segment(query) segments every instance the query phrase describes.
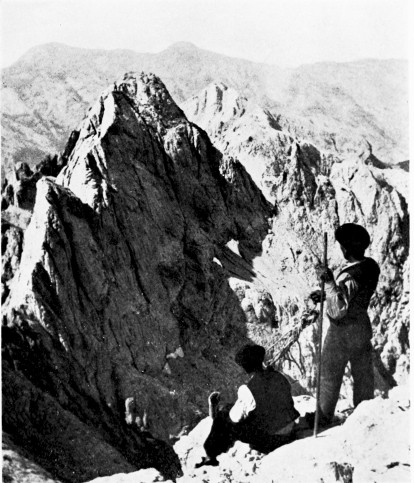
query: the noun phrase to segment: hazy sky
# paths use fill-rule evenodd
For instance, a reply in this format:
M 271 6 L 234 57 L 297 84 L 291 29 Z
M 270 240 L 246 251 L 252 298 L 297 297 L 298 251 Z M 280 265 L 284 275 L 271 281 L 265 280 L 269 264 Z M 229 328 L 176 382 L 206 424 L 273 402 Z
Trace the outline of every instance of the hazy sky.
M 33 46 L 49 42 L 60 42 L 73 46 L 104 49 L 127 48 L 140 52 L 158 52 L 178 41 L 190 41 L 199 47 L 232 56 L 284 66 L 328 60 L 335 61 L 346 61 L 364 58 L 408 58 L 409 0 L 267 0 L 166 0 L 102 1 L 86 0 L 81 1 L 65 0 L 1 0 L 1 66 L 9 65 Z

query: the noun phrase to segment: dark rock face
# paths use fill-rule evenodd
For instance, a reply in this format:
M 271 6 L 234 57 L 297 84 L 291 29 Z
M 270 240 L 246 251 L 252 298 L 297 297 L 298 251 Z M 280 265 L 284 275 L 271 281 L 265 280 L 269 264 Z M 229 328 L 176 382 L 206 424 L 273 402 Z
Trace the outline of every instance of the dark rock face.
M 29 459 L 34 460 L 43 468 L 55 475 L 59 473 L 59 479 L 63 481 L 84 481 L 86 475 L 96 477 L 114 472 L 123 472 L 134 471 L 136 466 L 128 462 L 126 458 L 101 436 L 100 431 L 81 421 L 70 410 L 65 410 L 47 390 L 41 390 L 29 381 L 22 373 L 29 371 L 30 356 L 34 362 L 31 376 L 34 380 L 40 378 L 35 370 L 46 370 L 37 360 L 41 347 L 36 348 L 25 332 L 8 330 L 3 327 L 2 336 L 3 342 L 7 347 L 3 354 L 5 368 L 3 370 L 3 386 L 8 388 L 3 393 L 3 429 L 13 435 L 13 440 L 31 452 Z M 28 360 L 21 362 L 22 342 L 18 338 L 25 340 Z M 9 367 L 14 364 L 14 368 Z
M 232 353 L 245 339 L 245 316 L 223 270 L 212 259 L 231 238 L 237 239 L 247 260 L 261 251 L 261 241 L 267 233 L 270 207 L 241 165 L 232 159 L 224 160 L 203 131 L 187 121 L 182 111 L 175 105 L 161 81 L 154 76 L 130 74 L 103 95 L 90 112 L 69 152 L 67 164 L 56 180 L 44 176 L 37 184 L 36 202 L 25 236 L 22 258 L 5 305 L 3 325 L 3 381 L 15 381 L 3 384 L 4 427 L 22 445 L 36 442 L 35 460 L 63 481 L 80 481 L 100 475 L 153 466 L 169 477 L 179 474 L 179 460 L 165 441 L 182 429 L 183 424 L 197 420 L 213 382 L 221 379 L 231 394 L 242 374 L 232 361 Z M 57 437 L 52 422 L 46 425 L 41 418 L 28 418 L 29 413 L 56 414 L 67 429 L 49 460 L 47 455 Z M 124 421 L 125 401 L 133 396 L 138 417 L 147 414 L 149 432 Z M 105 464 L 88 464 L 83 456 L 89 454 L 92 447 L 99 451 Z M 22 413 L 12 410 L 22 406 Z

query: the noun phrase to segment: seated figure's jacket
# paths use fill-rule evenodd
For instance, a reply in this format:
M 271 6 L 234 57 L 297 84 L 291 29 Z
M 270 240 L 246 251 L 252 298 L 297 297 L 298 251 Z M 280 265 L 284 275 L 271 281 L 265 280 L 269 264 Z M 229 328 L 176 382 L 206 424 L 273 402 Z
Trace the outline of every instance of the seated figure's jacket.
M 290 383 L 280 372 L 272 370 L 266 370 L 260 373 L 255 373 L 252 378 L 247 384 L 248 388 L 252 393 L 256 403 L 256 407 L 249 415 L 247 419 L 249 425 L 254 425 L 257 429 L 269 434 L 274 434 L 300 416 L 299 412 L 295 408 L 291 393 Z

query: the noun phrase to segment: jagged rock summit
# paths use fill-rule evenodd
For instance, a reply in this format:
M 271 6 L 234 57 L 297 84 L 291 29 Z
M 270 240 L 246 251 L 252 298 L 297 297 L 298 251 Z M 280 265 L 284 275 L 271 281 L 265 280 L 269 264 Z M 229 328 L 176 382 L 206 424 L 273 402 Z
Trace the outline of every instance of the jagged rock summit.
M 80 481 L 100 475 L 153 465 L 169 477 L 179 472 L 179 461 L 165 441 L 197 418 L 214 381 L 222 380 L 232 393 L 234 383 L 241 380 L 241 371 L 231 359 L 236 346 L 246 340 L 243 313 L 220 265 L 214 262 L 215 253 L 232 238 L 239 240 L 241 253 L 257 253 L 268 228 L 269 206 L 240 163 L 222 157 L 201 129 L 187 121 L 157 76 L 130 74 L 101 95 L 81 126 L 66 165 L 56 180 L 44 176 L 37 184 L 36 200 L 31 220 L 26 231 L 20 267 L 12 281 L 5 306 L 3 325 L 3 378 L 4 430 L 14 435 L 16 444 L 31 446 L 34 460 L 59 478 Z M 125 402 L 133 397 L 134 413 L 125 420 Z M 50 414 L 60 418 L 57 436 Z M 142 423 L 145 414 L 150 433 Z M 40 411 L 42 418 L 29 417 Z M 96 459 L 91 462 L 91 445 Z
M 258 104 L 241 95 L 234 89 L 229 87 L 223 83 L 212 83 L 208 87 L 186 101 L 182 106 L 189 119 L 205 129 L 213 143 L 220 151 L 239 160 L 244 165 L 256 184 L 271 203 L 275 202 L 274 186 L 267 160 L 276 158 L 278 162 L 275 171 L 284 172 L 284 160 L 295 154 L 297 140 L 281 128 L 279 121 L 280 116 L 275 117 L 266 109 L 261 108 Z

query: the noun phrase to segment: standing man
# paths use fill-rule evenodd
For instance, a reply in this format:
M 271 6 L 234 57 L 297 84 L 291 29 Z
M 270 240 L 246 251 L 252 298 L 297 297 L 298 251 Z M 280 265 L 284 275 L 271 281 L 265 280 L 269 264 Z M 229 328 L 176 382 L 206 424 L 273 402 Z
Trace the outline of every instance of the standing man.
M 204 445 L 207 456 L 195 467 L 207 465 L 218 466 L 217 456 L 226 451 L 238 440 L 248 443 L 252 448 L 264 453 L 267 453 L 286 443 L 291 442 L 294 438 L 295 419 L 301 415 L 295 408 L 291 393 L 290 383 L 280 372 L 270 369 L 264 369 L 263 364 L 265 353 L 264 347 L 257 345 L 245 345 L 236 355 L 235 360 L 251 377 L 247 383 L 239 387 L 237 401 L 218 411 L 219 393 L 212 393 L 209 398 L 210 408 L 210 415 L 213 419 L 212 427 Z
M 362 401 L 373 398 L 374 388 L 374 378 L 372 360 L 372 347 L 371 343 L 372 331 L 370 320 L 367 313 L 370 300 L 376 289 L 380 272 L 378 265 L 373 259 L 364 257 L 365 252 L 371 241 L 368 232 L 361 226 L 350 222 L 339 227 L 335 232 L 335 237 L 347 262 L 335 279 L 330 268 L 319 268 L 319 277 L 325 281 L 326 299 L 326 310 L 330 323 L 322 350 L 320 400 L 320 421 L 321 425 L 329 424 L 333 418 L 346 365 L 349 361 L 354 384 L 353 391 L 353 402 L 355 407 Z M 310 295 L 315 303 L 319 302 L 321 297 L 319 290 Z

